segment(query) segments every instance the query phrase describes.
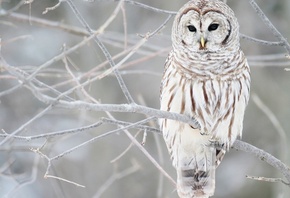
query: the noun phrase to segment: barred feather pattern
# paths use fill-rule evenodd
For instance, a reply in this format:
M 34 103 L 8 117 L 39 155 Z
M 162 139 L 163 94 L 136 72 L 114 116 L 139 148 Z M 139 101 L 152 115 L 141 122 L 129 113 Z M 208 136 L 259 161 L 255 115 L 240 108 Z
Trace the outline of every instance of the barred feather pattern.
M 173 49 L 169 55 L 166 62 L 161 88 L 161 110 L 184 114 L 194 118 L 198 121 L 201 127 L 200 129 L 195 128 L 185 123 L 167 119 L 162 119 L 160 124 L 167 147 L 171 156 L 172 162 L 177 171 L 177 188 L 179 196 L 185 198 L 197 197 L 201 198 L 205 198 L 213 195 L 215 188 L 215 170 L 221 161 L 225 153 L 238 137 L 241 137 L 242 133 L 244 112 L 249 99 L 250 81 L 249 67 L 242 51 L 239 50 L 231 54 L 212 54 L 210 60 L 206 54 L 191 54 Z

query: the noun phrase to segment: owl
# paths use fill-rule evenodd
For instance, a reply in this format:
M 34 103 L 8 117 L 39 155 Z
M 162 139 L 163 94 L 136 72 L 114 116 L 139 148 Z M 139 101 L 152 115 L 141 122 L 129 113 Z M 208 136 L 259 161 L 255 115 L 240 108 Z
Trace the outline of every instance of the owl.
M 177 191 L 180 198 L 190 198 L 194 197 L 207 198 L 213 195 L 215 190 L 215 171 L 226 153 L 236 140 L 242 136 L 243 121 L 245 109 L 249 99 L 250 83 L 250 70 L 246 58 L 240 48 L 239 37 L 239 25 L 232 9 L 225 2 L 218 0 L 192 0 L 185 4 L 178 12 L 174 20 L 172 30 L 172 49 L 166 61 L 162 80 L 160 101 L 162 110 L 186 115 L 197 120 L 200 126 L 199 127 L 169 119 L 160 119 L 160 125 L 173 165 L 177 172 Z

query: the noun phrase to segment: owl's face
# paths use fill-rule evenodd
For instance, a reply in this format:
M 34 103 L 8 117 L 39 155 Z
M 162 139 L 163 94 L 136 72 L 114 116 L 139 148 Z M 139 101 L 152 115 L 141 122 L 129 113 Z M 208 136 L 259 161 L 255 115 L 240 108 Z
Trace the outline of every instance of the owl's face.
M 175 19 L 173 26 L 173 35 L 172 33 L 173 46 L 184 49 L 191 52 L 197 52 L 201 53 L 210 52 L 217 52 L 221 50 L 225 49 L 229 50 L 234 43 L 236 47 L 239 43 L 238 32 L 238 24 L 231 9 L 224 3 L 218 0 L 214 1 L 202 0 L 197 1 L 191 1 L 184 6 L 178 13 Z

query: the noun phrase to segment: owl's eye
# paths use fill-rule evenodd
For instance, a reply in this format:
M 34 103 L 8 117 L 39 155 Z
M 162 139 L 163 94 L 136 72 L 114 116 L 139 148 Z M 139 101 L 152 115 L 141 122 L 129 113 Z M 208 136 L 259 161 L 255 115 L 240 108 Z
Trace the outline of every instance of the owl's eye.
M 195 26 L 191 25 L 187 26 L 189 31 L 192 32 L 196 32 L 196 30 Z
M 215 23 L 211 24 L 208 28 L 208 31 L 212 31 L 216 30 L 219 26 L 219 24 Z

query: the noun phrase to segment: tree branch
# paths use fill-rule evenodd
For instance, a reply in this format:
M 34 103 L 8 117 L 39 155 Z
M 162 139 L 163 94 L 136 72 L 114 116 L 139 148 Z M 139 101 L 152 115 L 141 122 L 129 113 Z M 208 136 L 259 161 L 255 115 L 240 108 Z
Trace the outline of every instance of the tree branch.
M 170 119 L 187 123 L 191 125 L 196 128 L 200 128 L 200 126 L 198 122 L 193 118 L 195 117 L 189 117 L 185 115 L 175 113 L 166 111 L 163 111 L 148 107 L 139 105 L 137 104 L 97 104 L 89 103 L 81 101 L 68 102 L 63 100 L 60 100 L 56 102 L 56 106 L 61 108 L 85 110 L 100 111 L 119 112 L 138 113 L 143 114 L 149 116 L 154 116 L 157 118 L 163 118 Z
M 65 0 L 71 8 L 76 17 L 89 33 L 90 35 L 94 36 L 93 38 L 94 40 L 102 51 L 105 56 L 109 62 L 110 66 L 115 69 L 113 70 L 116 77 L 120 86 L 120 87 L 124 94 L 129 104 L 130 103 L 135 103 L 119 71 L 115 66 L 115 63 L 111 56 L 111 55 L 105 46 L 99 39 L 95 34 L 88 24 L 85 20 L 80 13 L 77 8 L 71 0 Z
M 254 9 L 255 11 L 262 20 L 266 26 L 270 29 L 274 36 L 282 43 L 283 43 L 284 48 L 287 50 L 288 54 L 290 54 L 290 46 L 288 42 L 284 36 L 283 38 L 283 36 L 277 29 L 270 21 L 266 15 L 265 15 L 261 9 L 254 0 L 251 0 L 249 1 L 251 5 Z
M 248 143 L 242 141 L 236 140 L 234 144 L 233 143 L 233 148 L 235 148 L 235 149 L 249 153 L 255 156 L 261 160 L 264 161 L 270 165 L 275 168 L 284 175 L 288 182 L 290 183 L 290 168 L 278 159 L 263 150 L 256 147 Z

